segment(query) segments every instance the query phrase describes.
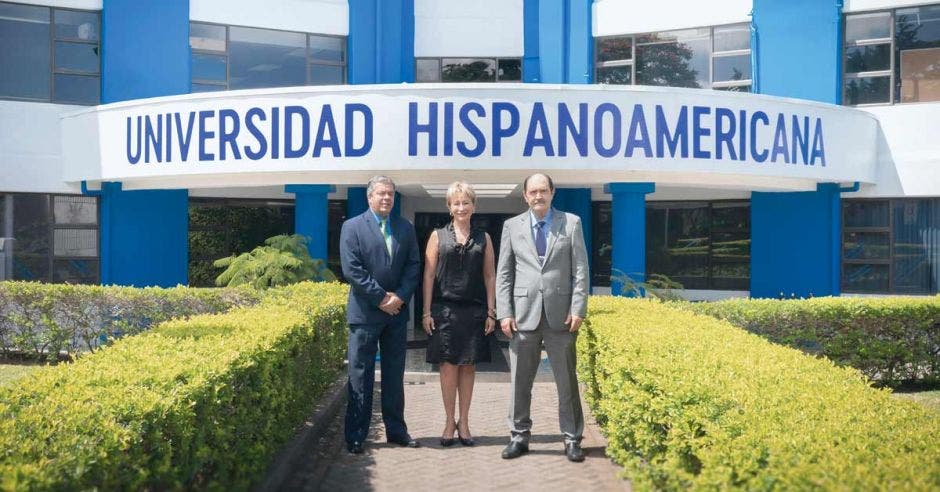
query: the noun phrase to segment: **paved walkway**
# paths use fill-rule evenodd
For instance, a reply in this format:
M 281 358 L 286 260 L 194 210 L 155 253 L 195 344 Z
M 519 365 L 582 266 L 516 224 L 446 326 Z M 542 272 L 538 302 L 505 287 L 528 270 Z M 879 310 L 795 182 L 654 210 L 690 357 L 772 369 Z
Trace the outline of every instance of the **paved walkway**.
M 558 428 L 557 404 L 554 383 L 541 374 L 533 389 L 532 417 L 534 425 L 529 454 L 513 460 L 501 460 L 500 453 L 508 441 L 506 418 L 509 389 L 508 375 L 504 373 L 482 373 L 477 376 L 471 412 L 471 428 L 478 445 L 469 448 L 458 445 L 442 449 L 438 440 L 443 427 L 443 412 L 437 374 L 406 374 L 406 418 L 411 435 L 420 441 L 422 448 L 410 449 L 386 444 L 379 406 L 380 396 L 376 393 L 373 414 L 373 428 L 364 455 L 353 456 L 345 451 L 342 433 L 343 408 L 323 435 L 317 447 L 294 471 L 284 486 L 291 490 L 367 490 L 396 492 L 418 490 L 439 491 L 502 490 L 619 491 L 630 490 L 629 482 L 617 478 L 619 470 L 604 454 L 604 442 L 585 405 L 587 424 L 583 444 L 588 458 L 582 463 L 572 463 L 565 460 L 562 437 Z

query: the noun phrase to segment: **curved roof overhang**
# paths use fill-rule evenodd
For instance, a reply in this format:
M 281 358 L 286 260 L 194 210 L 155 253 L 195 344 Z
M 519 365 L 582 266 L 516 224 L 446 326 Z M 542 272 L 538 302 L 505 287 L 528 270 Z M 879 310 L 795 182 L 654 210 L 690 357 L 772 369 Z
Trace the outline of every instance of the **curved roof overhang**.
M 120 181 L 126 189 L 210 188 L 299 184 L 362 184 L 377 172 L 394 177 L 400 185 L 446 183 L 458 178 L 476 182 L 516 182 L 535 170 L 549 171 L 560 186 L 588 186 L 614 182 L 651 182 L 668 185 L 756 190 L 812 190 L 821 182 L 874 182 L 882 133 L 872 114 L 850 108 L 787 98 L 706 90 L 633 86 L 520 84 L 402 84 L 281 88 L 149 98 L 99 106 L 62 117 L 64 180 L 72 182 Z

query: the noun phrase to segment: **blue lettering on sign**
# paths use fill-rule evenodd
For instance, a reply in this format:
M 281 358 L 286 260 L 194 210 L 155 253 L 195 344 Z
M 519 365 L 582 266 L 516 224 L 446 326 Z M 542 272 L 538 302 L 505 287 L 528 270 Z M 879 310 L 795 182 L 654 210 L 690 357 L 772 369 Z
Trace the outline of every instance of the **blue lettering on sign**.
M 671 159 L 713 159 L 719 161 L 747 161 L 755 163 L 826 166 L 823 118 L 801 114 L 698 105 L 678 105 L 671 108 L 660 105 L 573 102 L 533 103 L 422 100 L 407 102 L 408 125 L 402 127 L 409 157 L 491 156 L 556 158 L 577 157 Z M 134 165 L 190 161 L 194 142 L 199 163 L 251 160 L 360 158 L 371 155 L 376 135 L 374 109 L 365 103 L 327 104 L 315 105 L 289 105 L 240 109 L 224 107 L 194 111 L 127 115 L 125 148 L 127 163 Z M 396 139 L 396 128 L 384 128 L 382 138 Z

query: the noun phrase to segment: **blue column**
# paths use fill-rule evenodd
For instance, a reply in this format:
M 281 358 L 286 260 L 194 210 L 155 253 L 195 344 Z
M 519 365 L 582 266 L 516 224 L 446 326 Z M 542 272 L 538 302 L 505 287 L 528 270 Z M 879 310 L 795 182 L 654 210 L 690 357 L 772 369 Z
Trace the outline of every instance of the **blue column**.
M 591 192 L 590 188 L 556 188 L 552 204 L 554 208 L 577 215 L 581 218 L 584 238 L 588 252 L 589 263 L 592 259 L 592 221 Z
M 757 65 L 756 76 L 760 93 L 834 103 L 841 102 L 842 28 L 842 10 L 843 0 L 754 0 L 752 16 Z
M 592 2 L 588 0 L 524 0 L 523 8 L 524 30 L 523 81 L 528 82 L 557 83 L 591 83 L 593 68 L 593 45 L 591 13 Z
M 753 192 L 751 200 L 751 297 L 802 297 L 840 295 L 840 192 L 837 184 L 819 184 L 816 192 L 769 193 Z
M 150 97 L 189 93 L 190 87 L 189 0 L 106 0 L 103 4 L 102 16 L 101 101 L 107 103 Z M 168 287 L 188 283 L 188 190 L 172 190 L 123 191 L 121 183 L 103 183 L 101 195 L 101 284 Z
M 349 84 L 362 84 L 414 82 L 414 0 L 349 0 L 349 34 L 348 41 L 349 63 Z
M 836 184 L 820 184 L 816 191 L 789 193 L 752 193 L 751 203 L 752 229 L 751 260 L 751 297 L 798 297 L 836 295 L 840 294 L 840 193 Z M 754 48 L 756 52 L 756 78 L 760 93 L 832 103 L 841 102 L 842 28 L 842 0 L 796 0 L 785 2 L 770 0 L 755 0 L 753 14 Z M 800 36 L 794 36 L 794 26 L 799 26 Z
M 101 282 L 106 285 L 111 284 L 141 287 L 152 286 L 170 287 L 187 283 L 188 273 L 188 192 L 184 190 L 148 190 L 128 192 L 122 191 L 121 183 L 104 182 L 100 194 L 101 233 Z
M 612 278 L 611 286 L 613 295 L 620 295 L 623 290 L 623 283 L 614 281 L 615 274 L 622 272 L 636 282 L 645 282 L 646 253 L 645 228 L 646 209 L 645 204 L 645 195 L 655 191 L 655 183 L 609 183 L 605 190 L 612 195 L 611 211 L 612 231 Z
M 330 185 L 293 184 L 285 186 L 285 193 L 295 193 L 295 233 L 308 237 L 308 250 L 312 258 L 326 261 L 328 257 L 328 218 L 329 212 L 328 193 L 336 190 Z

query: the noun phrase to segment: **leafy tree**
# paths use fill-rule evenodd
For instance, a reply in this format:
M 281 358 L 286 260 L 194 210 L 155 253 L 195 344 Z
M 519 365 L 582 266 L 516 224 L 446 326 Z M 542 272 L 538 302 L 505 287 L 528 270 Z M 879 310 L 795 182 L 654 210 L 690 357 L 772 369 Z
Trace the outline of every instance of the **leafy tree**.
M 636 75 L 638 84 L 643 85 L 702 88 L 697 80 L 698 71 L 692 68 L 693 49 L 684 43 L 676 42 L 669 42 L 657 44 L 641 45 L 637 47 L 637 60 Z
M 214 266 L 225 269 L 215 280 L 217 286 L 234 286 L 249 284 L 259 289 L 296 283 L 306 280 L 323 281 L 334 281 L 336 277 L 321 259 L 313 259 L 309 254 L 307 247 L 307 237 L 296 234 L 292 235 L 278 235 L 265 240 L 265 246 L 260 246 L 249 252 L 216 260 Z

